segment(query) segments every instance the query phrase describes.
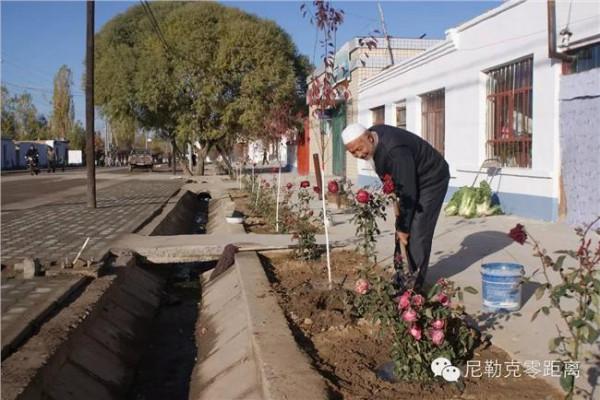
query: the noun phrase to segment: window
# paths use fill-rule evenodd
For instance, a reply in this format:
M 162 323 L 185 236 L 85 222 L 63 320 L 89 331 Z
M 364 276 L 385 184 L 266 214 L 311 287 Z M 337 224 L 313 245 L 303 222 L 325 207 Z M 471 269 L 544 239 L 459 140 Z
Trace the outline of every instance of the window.
M 406 129 L 406 102 L 402 102 L 396 105 L 396 126 L 399 128 Z
M 510 167 L 531 168 L 532 136 L 532 74 L 533 59 L 531 57 L 491 70 L 487 72 L 487 152 L 488 158 L 498 158 L 502 166 Z
M 381 106 L 376 108 L 371 109 L 373 125 L 382 124 L 386 123 L 385 122 L 385 106 Z
M 440 154 L 444 155 L 445 139 L 445 91 L 443 89 L 421 95 L 422 128 L 423 138 L 429 142 Z
M 567 52 L 567 54 L 574 56 L 575 60 L 571 63 L 563 62 L 563 74 L 570 74 L 577 73 L 600 67 L 600 43 L 596 43 L 594 44 L 571 51 Z

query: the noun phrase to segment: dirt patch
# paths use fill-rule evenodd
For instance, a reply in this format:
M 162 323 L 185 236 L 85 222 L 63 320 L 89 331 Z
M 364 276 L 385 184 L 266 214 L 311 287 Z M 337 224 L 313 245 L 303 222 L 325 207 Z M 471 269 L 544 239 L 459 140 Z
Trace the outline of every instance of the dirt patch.
M 253 212 L 249 205 L 250 197 L 246 192 L 235 189 L 228 192 L 235 205 L 235 210 L 241 213 L 246 217 L 244 220 L 244 228 L 247 233 L 268 234 L 276 233 L 274 227 L 268 223 L 265 219 Z
M 305 262 L 290 259 L 288 255 L 270 254 L 260 257 L 298 344 L 310 357 L 315 367 L 325 380 L 329 388 L 331 399 L 364 399 L 376 397 L 382 399 L 414 398 L 423 399 L 512 399 L 562 399 L 561 393 L 545 381 L 528 377 L 466 378 L 464 392 L 453 384 L 442 381 L 428 386 L 406 382 L 392 384 L 379 379 L 374 372 L 377 366 L 389 361 L 389 339 L 381 333 L 379 327 L 365 320 L 353 318 L 344 302 L 356 278 L 356 271 L 366 260 L 352 251 L 339 251 L 332 254 L 332 273 L 338 288 L 327 290 L 327 275 L 323 261 Z M 507 353 L 492 345 L 478 347 L 475 352 L 475 360 L 480 360 L 483 368 L 484 360 L 492 360 L 501 364 L 511 360 Z
M 245 216 L 244 223 L 244 228 L 247 233 L 268 234 L 279 234 L 282 232 L 277 232 L 274 226 L 267 221 L 264 217 L 254 212 L 250 206 L 251 196 L 246 192 L 237 189 L 233 189 L 228 191 L 229 196 L 235 205 L 235 210 Z M 320 234 L 325 233 L 321 225 L 315 227 L 315 233 Z

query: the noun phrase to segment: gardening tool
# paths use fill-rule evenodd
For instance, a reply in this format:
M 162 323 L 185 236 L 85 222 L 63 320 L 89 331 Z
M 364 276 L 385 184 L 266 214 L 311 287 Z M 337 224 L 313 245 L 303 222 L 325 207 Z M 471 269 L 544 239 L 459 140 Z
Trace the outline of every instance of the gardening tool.
M 409 278 L 413 275 L 409 265 L 410 260 L 408 256 L 408 252 L 405 244 L 400 241 L 395 234 L 394 266 L 395 272 L 394 280 L 400 288 L 404 288 L 408 289 L 409 287 L 408 281 L 413 281 Z M 399 217 L 400 213 L 399 205 L 397 199 L 393 199 L 394 207 L 394 211 L 396 218 Z M 402 256 L 401 257 L 401 262 L 398 261 L 398 255 Z

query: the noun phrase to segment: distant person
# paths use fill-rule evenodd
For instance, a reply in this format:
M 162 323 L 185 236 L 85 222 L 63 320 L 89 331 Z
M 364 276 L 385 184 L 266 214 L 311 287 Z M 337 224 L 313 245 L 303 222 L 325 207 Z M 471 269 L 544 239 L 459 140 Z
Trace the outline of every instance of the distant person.
M 37 175 L 39 172 L 38 163 L 39 165 L 39 154 L 37 148 L 32 143 L 26 153 L 25 158 L 27 161 L 27 167 L 30 171 L 32 175 Z
M 264 165 L 268 163 L 267 151 L 265 148 L 263 151 L 263 156 L 262 165 Z
M 29 148 L 26 153 L 26 157 L 32 157 L 36 162 L 39 158 L 39 154 L 37 148 L 33 145 L 35 144 L 31 144 Z
M 48 172 L 48 173 L 53 172 L 51 173 L 55 173 L 56 167 L 56 153 L 53 147 L 52 146 L 48 146 L 47 151 Z

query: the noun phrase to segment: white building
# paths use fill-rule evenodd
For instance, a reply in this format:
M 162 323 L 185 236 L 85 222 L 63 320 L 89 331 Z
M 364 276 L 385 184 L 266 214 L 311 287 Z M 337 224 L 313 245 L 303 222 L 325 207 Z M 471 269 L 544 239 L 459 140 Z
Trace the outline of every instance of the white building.
M 452 177 L 448 196 L 460 186 L 471 185 L 483 161 L 494 156 L 504 165 L 492 182 L 505 212 L 545 220 L 557 220 L 560 214 L 581 213 L 579 207 L 587 207 L 583 215 L 600 214 L 599 186 L 600 123 L 600 84 L 600 1 L 560 1 L 556 6 L 556 26 L 552 28 L 557 39 L 559 52 L 576 55 L 577 60 L 573 68 L 576 74 L 563 76 L 564 63 L 555 57 L 549 58 L 549 42 L 548 3 L 537 0 L 508 0 L 498 7 L 446 32 L 446 40 L 420 54 L 390 68 L 361 84 L 359 92 L 359 121 L 368 127 L 382 116 L 388 125 L 402 124 L 405 128 L 429 140 L 448 160 Z M 564 180 L 575 173 L 568 172 L 567 154 L 561 164 L 561 144 L 586 136 L 590 141 L 580 154 L 580 168 L 592 171 L 587 181 Z M 570 79 L 571 95 L 584 102 L 585 114 L 563 111 L 569 100 L 560 96 L 565 79 Z M 377 177 L 366 162 L 358 161 L 359 177 L 358 184 L 370 184 Z M 570 193 L 589 193 L 586 199 L 571 201 Z M 571 131 L 562 133 L 559 128 L 567 125 Z M 567 124 L 558 117 L 574 118 Z

